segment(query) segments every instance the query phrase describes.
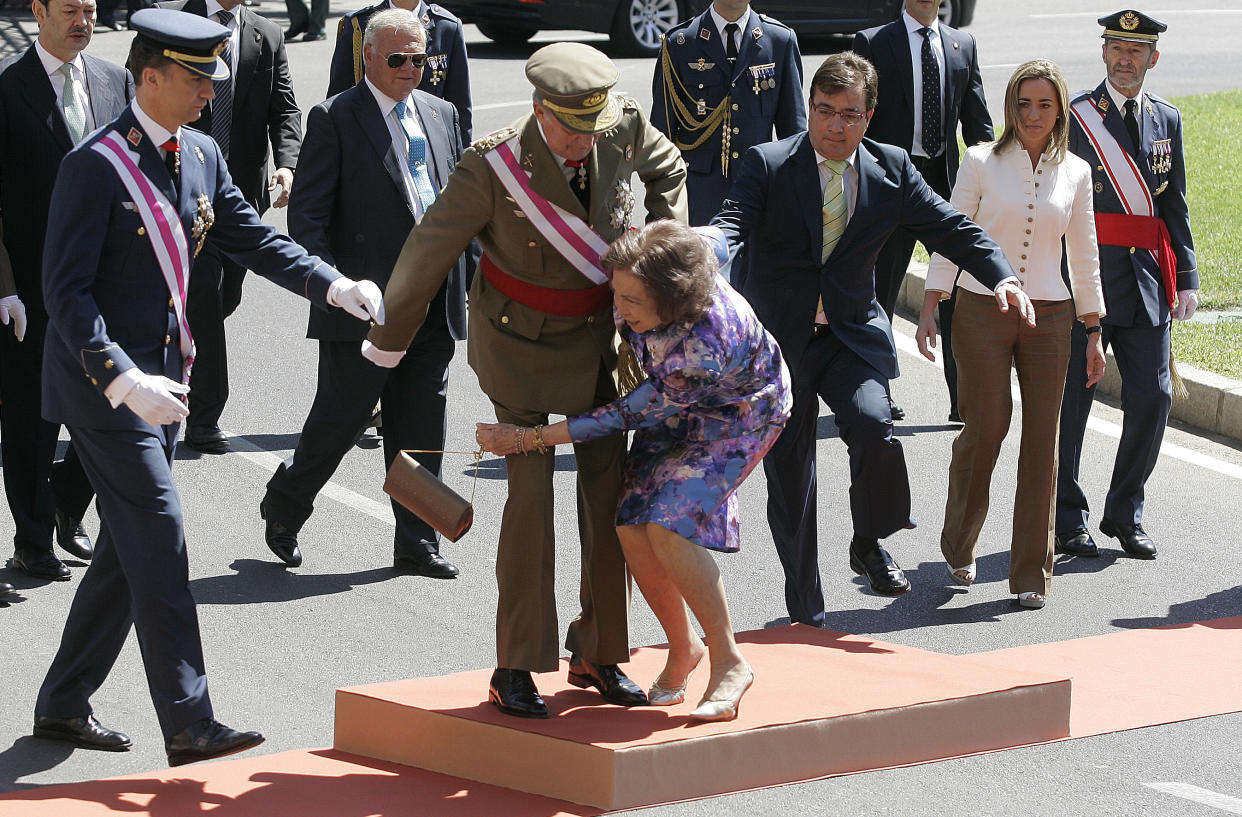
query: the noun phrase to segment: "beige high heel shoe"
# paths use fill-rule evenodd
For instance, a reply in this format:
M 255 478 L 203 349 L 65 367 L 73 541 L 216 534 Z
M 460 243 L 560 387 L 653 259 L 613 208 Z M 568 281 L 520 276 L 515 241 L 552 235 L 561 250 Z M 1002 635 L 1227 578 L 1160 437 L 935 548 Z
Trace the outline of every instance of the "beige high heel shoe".
M 699 660 L 686 676 L 682 683 L 677 687 L 661 685 L 659 678 L 653 683 L 648 692 L 648 705 L 653 706 L 674 706 L 683 703 L 685 699 L 686 686 L 701 662 L 703 657 L 701 654 Z
M 729 721 L 736 718 L 740 710 L 740 700 L 745 693 L 753 683 L 754 677 L 753 669 L 748 666 L 748 676 L 746 681 L 738 690 L 735 696 L 731 698 L 715 700 L 703 700 L 690 714 L 690 718 L 701 721 Z

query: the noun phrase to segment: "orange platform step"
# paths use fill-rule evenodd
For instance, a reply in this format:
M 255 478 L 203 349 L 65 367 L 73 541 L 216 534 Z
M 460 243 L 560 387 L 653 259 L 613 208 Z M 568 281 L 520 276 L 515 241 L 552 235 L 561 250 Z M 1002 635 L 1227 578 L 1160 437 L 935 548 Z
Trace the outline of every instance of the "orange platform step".
M 535 677 L 552 715 L 549 720 L 526 720 L 503 715 L 485 701 L 490 670 L 345 688 L 337 691 L 335 749 L 607 810 L 614 810 L 707 796 L 864 770 L 909 764 L 1060 739 L 1069 735 L 1071 685 L 1066 674 L 926 651 L 795 625 L 738 634 L 738 640 L 757 677 L 734 722 L 699 724 L 686 717 L 702 695 L 708 679 L 705 666 L 691 681 L 686 703 L 678 707 L 625 709 L 605 704 L 593 690 L 583 691 L 566 684 L 565 670 Z M 649 683 L 664 665 L 664 648 L 638 649 L 625 670 L 642 685 Z

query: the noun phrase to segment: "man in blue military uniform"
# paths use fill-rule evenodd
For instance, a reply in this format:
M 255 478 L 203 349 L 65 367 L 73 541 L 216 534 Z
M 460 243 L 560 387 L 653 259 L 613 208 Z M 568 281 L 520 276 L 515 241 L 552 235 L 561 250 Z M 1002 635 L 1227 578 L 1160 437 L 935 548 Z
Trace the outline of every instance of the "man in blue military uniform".
M 69 427 L 88 477 L 97 490 L 101 527 L 94 558 L 76 593 L 58 650 L 38 695 L 33 734 L 90 749 L 123 751 L 132 743 L 126 735 L 102 726 L 91 713 L 90 697 L 102 685 L 134 625 L 171 766 L 246 750 L 264 740 L 258 732 L 236 732 L 213 719 L 194 600 L 190 593 L 184 527 L 171 469 L 194 350 L 184 311 L 192 260 L 207 238 L 236 261 L 322 306 L 340 306 L 359 318 L 382 322 L 381 295 L 373 283 L 350 281 L 263 222 L 230 179 L 220 149 L 209 136 L 181 126 L 195 119 L 213 94 L 212 80 L 229 76 L 226 63 L 217 57 L 229 32 L 215 21 L 169 9 L 146 9 L 130 18 L 135 36 L 127 63 L 137 83 L 135 102 L 65 157 L 53 192 L 44 261 L 44 297 L 50 319 L 44 361 L 44 416 Z
M 1098 19 L 1104 30 L 1103 58 L 1108 76 L 1094 91 L 1078 93 L 1071 102 L 1070 149 L 1090 163 L 1094 174 L 1094 202 L 1106 312 L 1101 328 L 1104 345 L 1113 349 L 1123 387 L 1123 423 L 1111 480 L 1098 529 L 1116 539 L 1130 556 L 1142 559 L 1155 559 L 1156 547 L 1142 527 L 1145 482 L 1155 468 L 1172 400 L 1170 346 L 1170 319 L 1189 319 L 1197 307 L 1198 275 L 1188 214 L 1181 114 L 1172 104 L 1144 90 L 1145 73 L 1158 61 L 1157 39 L 1168 26 L 1138 11 L 1126 10 Z M 1086 387 L 1084 361 L 1086 338 L 1082 323 L 1073 328 L 1069 373 L 1062 405 L 1055 529 L 1058 552 L 1079 556 L 1098 556 L 1098 549 L 1087 527 L 1088 503 L 1078 479 L 1085 431 L 1095 391 Z
M 470 145 L 472 132 L 471 100 L 467 57 L 461 20 L 440 5 L 419 0 L 385 0 L 379 3 L 347 14 L 339 20 L 335 49 L 331 64 L 327 96 L 332 96 L 352 87 L 362 80 L 364 74 L 363 51 L 363 36 L 370 17 L 377 12 L 390 8 L 403 8 L 415 12 L 425 29 L 427 62 L 418 90 L 448 101 L 457 108 L 462 145 Z
M 776 138 L 784 138 L 805 130 L 808 124 L 802 92 L 803 68 L 795 33 L 781 22 L 750 9 L 746 0 L 716 0 L 704 13 L 672 28 L 664 38 L 653 81 L 653 108 L 649 120 L 679 147 L 688 169 L 687 186 L 690 225 L 704 225 L 717 213 L 729 190 L 737 160 L 750 147 Z

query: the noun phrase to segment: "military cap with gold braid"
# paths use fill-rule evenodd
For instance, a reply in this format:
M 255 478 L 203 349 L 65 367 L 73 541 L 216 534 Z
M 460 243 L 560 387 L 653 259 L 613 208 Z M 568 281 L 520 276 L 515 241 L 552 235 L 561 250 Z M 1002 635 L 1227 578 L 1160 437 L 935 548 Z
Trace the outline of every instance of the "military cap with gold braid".
M 214 80 L 227 79 L 230 75 L 229 66 L 218 56 L 230 34 L 229 29 L 214 21 L 198 15 L 171 9 L 149 8 L 137 11 L 130 17 L 128 25 L 145 44 L 156 49 L 179 66 L 199 76 Z
M 1159 34 L 1167 30 L 1166 24 L 1141 12 L 1133 10 L 1124 10 L 1099 18 L 1097 21 L 1105 30 L 1101 38 L 1151 44 L 1156 44 Z
M 563 42 L 541 47 L 526 62 L 525 73 L 543 103 L 566 128 L 581 133 L 599 133 L 614 127 L 620 119 L 622 107 L 620 100 L 609 92 L 619 77 L 615 64 L 599 50 L 582 43 Z

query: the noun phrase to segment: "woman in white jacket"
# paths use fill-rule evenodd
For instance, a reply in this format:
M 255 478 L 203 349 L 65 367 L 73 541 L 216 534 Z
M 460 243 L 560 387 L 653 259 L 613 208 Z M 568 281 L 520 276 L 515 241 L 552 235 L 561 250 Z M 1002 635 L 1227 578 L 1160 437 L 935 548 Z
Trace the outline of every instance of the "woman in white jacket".
M 1005 131 L 998 141 L 967 149 L 951 197 L 951 205 L 980 224 L 1002 248 L 1036 309 L 1036 326 L 1029 326 L 1013 311 L 998 313 L 992 292 L 942 256 L 932 257 L 917 334 L 920 351 L 931 360 L 936 337 L 935 305 L 958 287 L 953 346 L 959 372 L 959 401 L 964 427 L 954 442 L 941 547 L 953 582 L 968 586 L 976 579 L 975 547 L 987 513 L 991 476 L 1011 420 L 1010 369 L 1016 367 L 1022 402 L 1022 428 L 1013 516 L 1009 584 L 1022 607 L 1042 607 L 1050 588 L 1054 554 L 1052 515 L 1055 497 L 1058 418 L 1070 349 L 1070 333 L 1075 313 L 1088 329 L 1088 385 L 1102 378 L 1105 362 L 1098 322 L 1104 314 L 1089 165 L 1068 151 L 1068 92 L 1059 68 L 1048 60 L 1034 60 L 1020 65 L 1008 83 L 1005 101 Z M 1062 277 L 1063 238 L 1070 288 Z

